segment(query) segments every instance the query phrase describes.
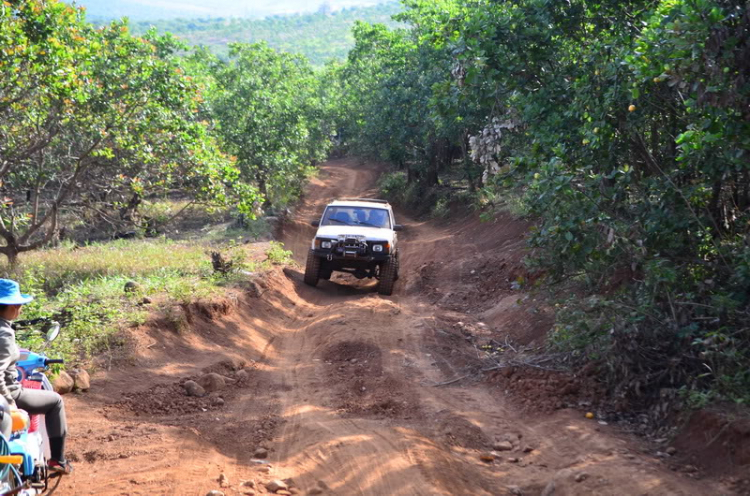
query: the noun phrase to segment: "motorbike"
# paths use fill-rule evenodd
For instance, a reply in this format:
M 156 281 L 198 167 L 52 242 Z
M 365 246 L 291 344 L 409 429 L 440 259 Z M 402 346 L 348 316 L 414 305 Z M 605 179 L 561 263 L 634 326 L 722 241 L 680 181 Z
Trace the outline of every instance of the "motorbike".
M 12 427 L 8 440 L 3 435 L 0 441 L 0 496 L 13 495 L 29 496 L 41 494 L 47 490 L 50 477 L 47 468 L 47 460 L 49 456 L 49 444 L 43 415 L 29 415 L 23 410 L 10 411 Z M 16 363 L 20 381 L 24 388 L 35 389 L 54 390 L 45 373 L 51 364 L 62 364 L 65 360 L 48 358 L 42 351 L 59 336 L 60 324 L 50 319 L 40 318 L 14 322 L 14 329 L 20 330 L 44 324 L 44 342 L 40 346 L 40 351 L 36 352 L 26 349 L 20 349 L 21 357 Z M 33 334 L 41 331 L 32 329 Z

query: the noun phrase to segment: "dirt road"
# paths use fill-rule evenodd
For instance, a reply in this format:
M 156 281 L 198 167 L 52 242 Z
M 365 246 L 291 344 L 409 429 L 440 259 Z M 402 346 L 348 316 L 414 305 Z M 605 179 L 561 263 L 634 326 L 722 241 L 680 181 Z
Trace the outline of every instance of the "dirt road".
M 550 323 L 543 308 L 513 285 L 525 276 L 521 267 L 523 224 L 508 219 L 484 225 L 471 218 L 445 225 L 414 221 L 400 212 L 403 224 L 402 274 L 393 297 L 378 296 L 373 283 L 339 275 L 313 289 L 302 284 L 301 269 L 276 270 L 255 285 L 220 302 L 192 306 L 158 325 L 136 330 L 127 362 L 97 373 L 91 392 L 67 398 L 71 427 L 71 448 L 77 459 L 75 474 L 61 483 L 57 494 L 145 494 L 204 495 L 213 489 L 229 494 L 253 494 L 252 488 L 241 481 L 254 481 L 256 494 L 266 493 L 264 482 L 292 478 L 290 493 L 352 495 L 584 494 L 691 495 L 722 494 L 719 486 L 668 470 L 666 461 L 648 454 L 638 441 L 564 406 L 559 383 L 548 377 L 528 385 L 539 390 L 535 398 L 524 395 L 524 372 L 494 380 L 473 372 L 483 365 L 480 343 L 484 334 L 502 332 L 516 343 L 536 343 Z M 301 263 L 314 230 L 309 224 L 329 198 L 346 195 L 371 196 L 380 168 L 345 160 L 328 162 L 312 185 L 295 221 L 287 222 L 280 236 Z M 237 381 L 211 398 L 187 398 L 180 383 L 212 371 Z M 191 331 L 179 333 L 167 328 L 182 318 Z M 254 456 L 259 448 L 269 451 L 265 463 Z M 480 459 L 494 450 L 494 461 Z M 452 384 L 435 386 L 465 376 Z

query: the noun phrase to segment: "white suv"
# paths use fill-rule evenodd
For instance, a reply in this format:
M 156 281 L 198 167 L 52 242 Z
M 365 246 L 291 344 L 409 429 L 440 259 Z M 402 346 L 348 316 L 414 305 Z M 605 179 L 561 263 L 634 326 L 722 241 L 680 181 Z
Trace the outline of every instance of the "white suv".
M 384 200 L 355 198 L 336 200 L 327 205 L 320 220 L 313 221 L 312 226 L 319 227 L 308 254 L 304 279 L 305 283 L 315 287 L 320 279 L 330 279 L 333 270 L 352 274 L 359 279 L 376 277 L 379 281 L 378 293 L 391 296 L 394 284 L 399 275 L 399 258 L 396 232 L 402 230 L 402 226 L 395 223 L 393 212 L 389 203 Z

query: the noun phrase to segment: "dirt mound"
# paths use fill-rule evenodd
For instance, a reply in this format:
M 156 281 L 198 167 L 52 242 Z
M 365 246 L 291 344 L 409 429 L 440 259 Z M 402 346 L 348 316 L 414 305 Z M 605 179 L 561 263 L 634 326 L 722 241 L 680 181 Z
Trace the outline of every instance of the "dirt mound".
M 434 421 L 436 425 L 435 430 L 435 437 L 441 440 L 450 446 L 458 446 L 463 448 L 480 450 L 490 448 L 492 442 L 490 438 L 483 432 L 481 428 L 464 418 L 449 412 L 440 412 L 435 416 Z
M 124 409 L 132 413 L 136 416 L 171 415 L 181 415 L 199 412 L 205 412 L 209 410 L 221 408 L 219 404 L 212 404 L 213 399 L 207 396 L 201 397 L 195 397 L 187 396 L 184 388 L 179 382 L 169 385 L 163 385 L 155 386 L 141 392 L 126 395 L 123 400 L 114 404 L 116 409 Z
M 750 472 L 750 418 L 739 416 L 728 416 L 725 412 L 721 413 L 703 410 L 692 413 L 686 424 L 673 443 L 681 462 L 699 466 L 706 471 L 714 475 L 739 474 L 745 473 L 746 477 L 733 480 L 734 485 L 744 489 L 744 494 L 750 494 L 750 476 L 746 475 Z
M 431 261 L 419 266 L 420 290 L 431 303 L 450 310 L 464 312 L 480 312 L 490 309 L 500 298 L 513 292 L 521 284 L 531 277 L 520 262 L 509 257 L 478 254 L 461 262 Z
M 227 359 L 203 368 L 204 374 L 185 377 L 170 384 L 161 384 L 153 386 L 145 390 L 124 394 L 122 399 L 113 405 L 115 409 L 123 409 L 132 413 L 137 416 L 144 415 L 148 416 L 181 415 L 219 409 L 223 407 L 226 402 L 237 395 L 238 389 L 246 386 L 249 375 L 252 369 L 244 369 L 244 360 Z M 185 383 L 189 381 L 200 381 L 202 377 L 214 373 L 219 373 L 228 380 L 225 388 L 211 395 L 207 394 L 203 396 L 191 396 L 187 394 Z
M 487 376 L 487 380 L 492 383 L 496 383 L 500 388 L 512 393 L 513 400 L 526 411 L 544 413 L 550 413 L 557 409 L 570 408 L 596 409 L 604 395 L 605 391 L 593 378 L 585 374 L 575 375 L 565 372 L 545 370 L 528 367 L 507 367 L 491 373 Z
M 335 384 L 337 407 L 340 411 L 359 416 L 372 416 L 384 418 L 408 418 L 416 414 L 419 409 L 417 400 L 406 383 L 384 372 L 382 352 L 377 346 L 363 341 L 344 341 L 331 346 L 323 354 L 325 362 L 329 365 L 328 374 L 331 383 Z

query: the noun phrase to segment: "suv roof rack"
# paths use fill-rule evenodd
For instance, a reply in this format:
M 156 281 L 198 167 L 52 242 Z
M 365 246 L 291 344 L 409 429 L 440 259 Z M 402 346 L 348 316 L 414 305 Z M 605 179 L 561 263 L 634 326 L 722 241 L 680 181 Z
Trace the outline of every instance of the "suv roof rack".
M 370 202 L 377 203 L 386 204 L 390 203 L 386 200 L 379 199 L 363 198 L 340 198 L 335 201 L 351 201 Z

